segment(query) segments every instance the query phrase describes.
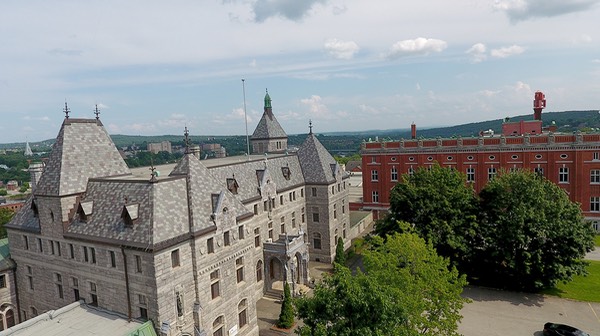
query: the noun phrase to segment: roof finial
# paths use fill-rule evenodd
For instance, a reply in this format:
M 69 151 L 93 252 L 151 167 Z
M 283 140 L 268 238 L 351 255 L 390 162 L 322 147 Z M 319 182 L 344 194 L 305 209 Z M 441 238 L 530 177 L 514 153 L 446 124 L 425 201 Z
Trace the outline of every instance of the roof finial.
M 95 104 L 95 108 L 94 113 L 96 116 L 96 120 L 99 120 L 100 111 L 98 107 L 98 104 Z
M 65 118 L 68 119 L 69 119 L 69 115 L 70 111 L 68 107 L 66 99 L 65 100 L 65 107 L 63 111 L 65 114 Z
M 185 126 L 184 132 L 184 136 L 185 154 L 189 154 L 191 152 L 189 151 L 190 147 L 189 132 L 187 128 L 187 126 Z
M 153 159 L 151 159 L 151 165 L 149 169 L 151 171 L 151 175 L 150 182 L 156 182 L 158 181 L 156 177 L 157 176 L 157 172 L 156 169 L 153 164 Z
M 312 120 L 309 119 L 309 134 L 310 134 L 314 133 L 312 131 L 312 126 L 313 128 L 312 124 Z

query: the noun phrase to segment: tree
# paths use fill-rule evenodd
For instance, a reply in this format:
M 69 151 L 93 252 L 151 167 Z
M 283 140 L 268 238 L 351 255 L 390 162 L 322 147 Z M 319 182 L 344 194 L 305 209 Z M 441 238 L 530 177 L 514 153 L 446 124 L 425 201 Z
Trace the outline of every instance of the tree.
M 0 196 L 6 196 L 8 193 L 6 189 L 0 189 Z
M 5 238 L 7 235 L 4 225 L 10 221 L 14 215 L 14 212 L 6 208 L 0 208 L 0 238 Z
M 344 243 L 342 237 L 338 237 L 338 239 L 336 247 L 336 254 L 334 259 L 334 263 L 337 263 L 341 265 L 345 265 L 346 261 L 346 257 L 344 249 Z
M 414 231 L 433 245 L 439 254 L 449 258 L 458 265 L 465 265 L 472 253 L 471 248 L 475 243 L 478 231 L 477 208 L 477 197 L 471 185 L 466 183 L 466 177 L 463 173 L 436 165 L 432 165 L 430 169 L 420 168 L 411 175 L 407 174 L 403 176 L 402 182 L 397 184 L 393 189 L 390 196 L 390 214 L 382 221 L 377 223 L 376 232 L 383 237 L 392 232 L 408 232 L 398 223 L 403 221 L 412 224 Z
M 457 335 L 457 325 L 461 318 L 460 311 L 465 301 L 460 295 L 466 282 L 465 277 L 459 275 L 457 270 L 449 265 L 448 260 L 438 256 L 433 247 L 415 234 L 404 234 L 389 235 L 385 241 L 378 236 L 373 239 L 374 245 L 364 255 L 365 273 L 359 272 L 354 277 L 348 268 L 338 264 L 333 265 L 336 269 L 332 275 L 326 276 L 322 283 L 317 284 L 312 297 L 303 297 L 296 299 L 298 316 L 303 319 L 305 325 L 296 331 L 301 335 L 321 336 L 332 335 Z
M 289 284 L 285 280 L 284 287 L 284 295 L 281 310 L 277 324 L 277 327 L 285 329 L 288 329 L 292 327 L 294 323 L 294 307 L 293 307 Z
M 570 201 L 565 191 L 548 180 L 529 171 L 504 172 L 488 183 L 480 193 L 483 222 L 481 226 L 481 234 L 483 241 L 477 257 L 480 267 L 477 275 L 487 282 L 499 282 L 514 288 L 526 290 L 535 290 L 545 287 L 554 286 L 557 282 L 571 280 L 572 276 L 578 274 L 585 274 L 586 263 L 582 258 L 594 247 L 594 232 L 589 222 L 584 221 L 579 205 Z

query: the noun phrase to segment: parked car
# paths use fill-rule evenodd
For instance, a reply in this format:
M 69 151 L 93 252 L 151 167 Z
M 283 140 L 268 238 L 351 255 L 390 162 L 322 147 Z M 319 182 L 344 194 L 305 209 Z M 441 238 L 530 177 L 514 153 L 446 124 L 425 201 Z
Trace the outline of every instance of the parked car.
M 589 334 L 582 331 L 574 327 L 562 324 L 548 322 L 544 324 L 543 335 L 546 336 L 590 336 Z

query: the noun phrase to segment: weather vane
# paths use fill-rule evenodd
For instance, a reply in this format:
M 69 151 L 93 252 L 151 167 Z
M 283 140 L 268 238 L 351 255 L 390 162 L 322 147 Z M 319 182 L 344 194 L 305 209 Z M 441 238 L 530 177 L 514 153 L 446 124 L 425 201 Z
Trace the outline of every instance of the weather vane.
M 309 131 L 310 129 L 309 134 L 312 134 L 312 126 L 313 128 L 312 124 L 312 120 L 309 119 Z
M 184 137 L 185 153 L 188 154 L 189 154 L 190 141 L 189 138 L 189 132 L 187 128 L 187 126 L 185 126 L 184 133 L 185 139 Z
M 65 99 L 65 107 L 63 111 L 65 114 L 66 119 L 69 119 L 69 115 L 70 111 L 67 104 L 67 102 Z
M 98 104 L 95 104 L 95 108 L 94 113 L 96 116 L 96 120 L 99 120 L 100 111 L 98 107 Z

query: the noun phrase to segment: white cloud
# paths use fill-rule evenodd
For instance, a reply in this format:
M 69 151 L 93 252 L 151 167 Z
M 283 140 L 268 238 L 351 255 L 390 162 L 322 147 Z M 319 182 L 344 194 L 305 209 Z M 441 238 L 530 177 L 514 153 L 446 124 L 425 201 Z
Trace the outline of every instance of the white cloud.
M 421 90 L 421 87 L 419 83 L 416 83 L 416 90 L 419 91 Z
M 358 107 L 361 112 L 371 115 L 376 115 L 380 114 L 379 108 L 378 110 L 377 108 L 364 104 L 359 104 Z
M 238 107 L 233 109 L 230 113 L 226 114 L 218 114 L 213 117 L 213 122 L 220 124 L 229 124 L 233 122 L 235 123 L 239 122 L 241 126 L 244 122 L 244 111 L 243 107 Z M 250 128 L 253 123 L 260 118 L 260 113 L 252 109 L 251 111 L 245 110 L 247 111 L 246 115 L 246 119 L 248 123 L 249 127 L 249 132 L 253 132 Z M 279 119 L 279 113 L 278 116 Z
M 339 59 L 352 59 L 355 53 L 357 53 L 360 49 L 357 43 L 353 41 L 344 41 L 333 38 L 334 39 L 329 39 L 325 42 L 324 47 L 328 54 L 333 57 Z
M 323 119 L 329 119 L 329 110 L 327 106 L 323 102 L 321 97 L 317 95 L 313 95 L 309 98 L 301 99 L 300 102 L 305 105 L 309 108 L 309 115 L 314 118 Z
M 502 91 L 498 90 L 483 90 L 479 92 L 482 95 L 486 97 L 493 97 L 500 93 Z
M 600 63 L 600 59 L 595 59 L 591 61 L 593 62 L 591 63 Z
M 255 16 L 255 22 L 263 22 L 271 17 L 282 17 L 294 21 L 299 21 L 308 15 L 313 6 L 317 4 L 323 4 L 327 2 L 327 0 L 258 0 L 252 5 Z
M 407 40 L 399 41 L 393 44 L 386 56 L 390 59 L 396 59 L 404 56 L 417 55 L 426 55 L 432 52 L 440 52 L 447 48 L 447 42 L 437 39 L 431 39 L 420 37 L 419 38 Z
M 522 47 L 517 45 L 513 45 L 509 47 L 504 47 L 497 49 L 495 49 L 491 50 L 490 54 L 492 57 L 501 58 L 505 58 L 523 53 L 526 50 Z
M 465 52 L 470 55 L 471 59 L 472 62 L 477 63 L 481 62 L 487 58 L 486 52 L 486 48 L 485 44 L 481 43 L 476 43 L 470 48 Z
M 495 9 L 505 12 L 506 14 L 513 23 L 526 20 L 537 17 L 554 17 L 576 12 L 585 11 L 590 9 L 598 3 L 598 0 L 496 0 L 494 4 Z
M 26 116 L 22 118 L 25 120 L 38 121 L 48 121 L 51 119 L 47 116 L 37 117 Z

